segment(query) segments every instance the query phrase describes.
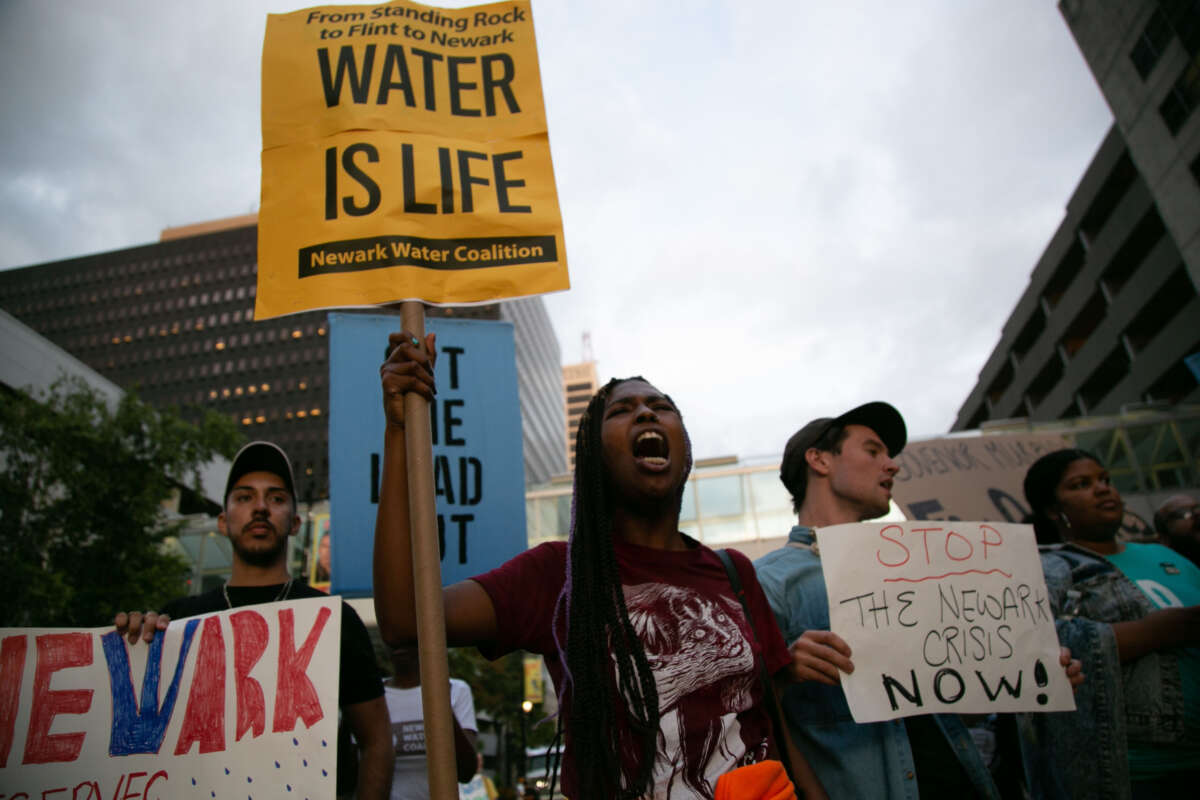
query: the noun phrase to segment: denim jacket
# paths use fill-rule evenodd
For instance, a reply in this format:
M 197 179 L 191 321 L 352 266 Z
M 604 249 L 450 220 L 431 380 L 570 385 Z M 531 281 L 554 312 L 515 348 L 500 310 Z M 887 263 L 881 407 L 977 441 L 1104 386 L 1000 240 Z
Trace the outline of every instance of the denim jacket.
M 1065 727 L 1052 718 L 1044 732 L 1057 761 L 1067 768 L 1077 796 L 1127 798 L 1129 781 L 1127 755 L 1128 741 L 1146 744 L 1178 742 L 1184 737 L 1183 694 L 1177 656 L 1167 650 L 1148 654 L 1128 664 L 1121 665 L 1110 623 L 1137 620 L 1155 609 L 1143 592 L 1107 559 L 1079 546 L 1068 544 L 1042 547 L 1042 564 L 1061 642 L 1082 662 L 1086 680 L 1076 693 L 1077 711 Z
M 831 798 L 885 798 L 889 800 L 914 800 L 919 796 L 913 756 L 903 719 L 863 724 L 853 721 L 843 689 L 813 682 L 804 682 L 788 686 L 781 699 L 792 740 L 805 756 Z M 829 630 L 829 614 L 826 588 L 820 558 L 809 549 L 785 546 L 755 561 L 759 581 L 771 605 L 786 640 L 791 643 L 808 629 Z M 933 715 L 980 797 L 998 798 L 998 791 L 968 731 L 956 715 Z M 790 532 L 789 541 L 810 548 L 815 538 L 811 528 L 796 525 Z

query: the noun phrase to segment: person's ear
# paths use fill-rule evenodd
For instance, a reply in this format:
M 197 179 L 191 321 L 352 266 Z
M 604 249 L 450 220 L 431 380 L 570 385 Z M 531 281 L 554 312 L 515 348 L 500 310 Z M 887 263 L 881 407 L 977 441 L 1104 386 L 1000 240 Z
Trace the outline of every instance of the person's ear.
M 1071 525 L 1070 520 L 1066 513 L 1057 506 L 1052 506 L 1047 509 L 1047 516 L 1060 527 L 1065 530 L 1071 530 Z
M 223 511 L 217 516 L 217 525 L 219 533 L 223 536 L 228 537 L 228 532 L 225 512 Z
M 293 536 L 297 534 L 300 528 L 301 524 L 301 519 L 298 515 L 294 514 L 292 522 L 291 528 L 288 535 Z
M 833 454 L 828 451 L 820 450 L 814 447 L 808 449 L 805 453 L 805 457 L 808 468 L 812 470 L 822 477 L 828 475 L 831 469 L 831 465 Z

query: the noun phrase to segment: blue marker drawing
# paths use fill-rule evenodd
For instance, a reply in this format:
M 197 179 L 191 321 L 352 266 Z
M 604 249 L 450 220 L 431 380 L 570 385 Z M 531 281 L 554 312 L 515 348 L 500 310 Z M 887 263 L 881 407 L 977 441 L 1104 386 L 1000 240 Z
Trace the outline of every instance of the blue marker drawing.
M 161 706 L 158 703 L 158 696 L 164 635 L 156 636 L 150 645 L 143 683 L 140 704 L 135 700 L 130 664 L 125 646 L 120 634 L 114 631 L 101 637 L 110 679 L 113 713 L 109 750 L 111 756 L 158 753 L 173 711 L 184 666 L 199 620 L 191 619 L 186 622 L 175 671 Z

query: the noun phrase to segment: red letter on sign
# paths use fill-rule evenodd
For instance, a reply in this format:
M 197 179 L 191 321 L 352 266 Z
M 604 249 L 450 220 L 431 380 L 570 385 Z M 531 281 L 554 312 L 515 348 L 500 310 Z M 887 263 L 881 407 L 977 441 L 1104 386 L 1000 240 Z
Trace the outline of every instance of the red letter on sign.
M 240 741 L 244 733 L 252 728 L 253 737 L 259 737 L 265 730 L 265 700 L 261 684 L 256 680 L 249 677 L 249 673 L 258 662 L 266 648 L 269 636 L 268 622 L 258 613 L 253 611 L 239 611 L 230 616 L 234 634 L 235 680 L 238 714 L 235 741 Z
M 49 687 L 53 673 L 61 669 L 91 665 L 93 658 L 92 635 L 84 633 L 46 634 L 37 637 L 37 662 L 34 681 L 31 714 L 23 764 L 74 761 L 78 756 L 85 737 L 85 732 L 52 735 L 48 732 L 57 714 L 83 714 L 89 710 L 93 694 L 91 689 L 51 691 Z
M 315 688 L 305 672 L 321 633 L 332 613 L 326 606 L 318 611 L 317 619 L 298 653 L 294 648 L 294 615 L 291 607 L 279 610 L 280 638 L 278 664 L 278 677 L 273 724 L 273 732 L 292 731 L 298 716 L 308 728 L 324 717 Z
M 26 634 L 7 636 L 0 647 L 0 768 L 5 768 L 13 739 L 27 645 Z
M 910 553 L 907 547 L 898 540 L 887 535 L 887 532 L 893 528 L 899 531 L 899 535 L 903 536 L 904 532 L 900 525 L 887 525 L 879 531 L 879 536 L 883 539 L 892 543 L 900 547 L 903 552 L 903 557 L 894 563 L 883 560 L 881 552 L 878 549 L 876 553 L 877 560 L 880 564 L 886 567 L 895 567 L 902 566 L 908 562 L 910 557 Z
M 225 686 L 225 650 L 219 617 L 209 617 L 204 620 L 204 628 L 192 680 L 186 712 L 175 751 L 176 755 L 187 754 L 193 743 L 199 741 L 199 753 L 219 752 L 225 750 L 224 735 Z
M 981 524 L 980 527 L 982 534 L 982 539 L 984 554 L 984 558 L 986 561 L 989 547 L 997 547 L 1003 544 L 1003 538 L 998 530 L 988 525 Z M 988 538 L 987 534 L 988 530 L 997 536 L 994 540 Z

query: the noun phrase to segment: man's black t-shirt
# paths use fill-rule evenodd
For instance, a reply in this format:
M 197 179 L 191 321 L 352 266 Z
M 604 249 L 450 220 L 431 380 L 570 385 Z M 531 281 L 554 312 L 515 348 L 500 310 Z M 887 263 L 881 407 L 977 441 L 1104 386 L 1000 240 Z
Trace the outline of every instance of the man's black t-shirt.
M 340 668 L 338 702 L 340 708 L 381 697 L 384 692 L 372 645 L 365 626 L 353 608 L 343 601 L 340 648 Z M 203 594 L 178 598 L 166 604 L 161 611 L 174 620 L 238 607 L 274 602 L 280 595 L 284 584 L 277 584 L 272 586 L 227 586 L 229 605 L 221 587 Z M 296 582 L 291 585 L 286 600 L 329 596 L 307 585 Z

